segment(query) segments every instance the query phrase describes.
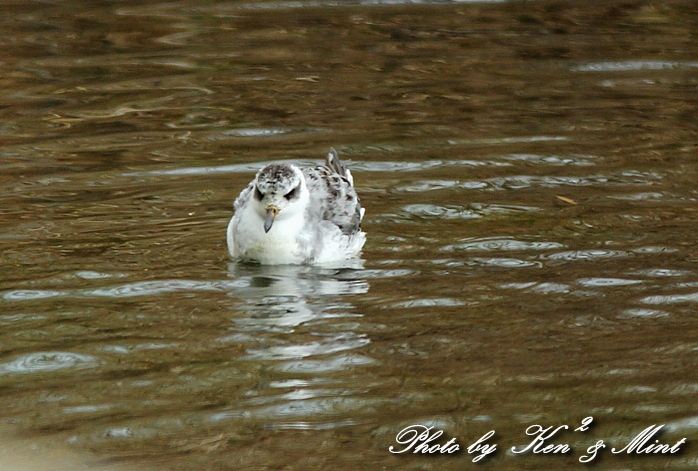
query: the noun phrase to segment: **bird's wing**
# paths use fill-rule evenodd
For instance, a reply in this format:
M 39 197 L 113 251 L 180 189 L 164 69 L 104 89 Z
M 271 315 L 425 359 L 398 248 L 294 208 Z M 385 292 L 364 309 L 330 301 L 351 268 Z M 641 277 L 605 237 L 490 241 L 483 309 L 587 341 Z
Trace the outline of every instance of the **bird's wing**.
M 233 206 L 234 212 L 238 212 L 238 211 L 249 199 L 252 193 L 254 186 L 254 180 L 245 187 L 234 201 Z
M 307 187 L 310 193 L 310 199 L 309 210 L 316 212 L 316 217 L 330 222 L 338 226 L 343 233 L 352 234 L 360 230 L 360 224 L 363 214 L 359 199 L 353 186 L 353 179 L 350 173 L 339 159 L 335 150 L 331 149 L 328 155 L 324 166 L 303 169 Z

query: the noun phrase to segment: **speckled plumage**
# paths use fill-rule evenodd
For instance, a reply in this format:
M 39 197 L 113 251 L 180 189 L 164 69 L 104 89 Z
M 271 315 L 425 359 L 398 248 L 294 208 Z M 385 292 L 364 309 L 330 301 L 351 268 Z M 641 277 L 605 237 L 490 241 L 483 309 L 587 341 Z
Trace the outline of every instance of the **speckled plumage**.
M 229 251 L 234 258 L 257 261 L 266 264 L 326 263 L 356 257 L 365 243 L 365 234 L 361 232 L 360 225 L 364 211 L 354 188 L 352 174 L 344 167 L 333 148 L 328 155 L 324 166 L 302 168 L 286 163 L 274 163 L 266 166 L 258 172 L 255 178 L 240 194 L 233 204 L 235 213 L 228 227 L 227 239 Z M 269 216 L 269 207 L 274 209 L 274 215 Z M 267 224 L 271 227 L 267 233 Z

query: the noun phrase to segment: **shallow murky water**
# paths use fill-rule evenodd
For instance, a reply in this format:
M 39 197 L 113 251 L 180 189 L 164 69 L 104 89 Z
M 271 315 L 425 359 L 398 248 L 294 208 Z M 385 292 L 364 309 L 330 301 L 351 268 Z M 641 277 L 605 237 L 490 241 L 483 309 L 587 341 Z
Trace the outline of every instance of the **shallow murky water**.
M 122 460 L 151 469 L 464 469 L 475 466 L 469 453 L 441 458 L 390 454 L 397 432 L 414 423 L 433 425 L 466 446 L 494 428 L 500 452 L 491 460 L 496 469 L 580 468 L 579 455 L 598 439 L 620 446 L 651 424 L 667 424 L 664 442 L 690 441 L 683 453 L 656 457 L 604 456 L 597 464 L 604 469 L 691 469 L 698 465 L 698 341 L 697 160 L 698 12 L 695 2 L 425 2 L 377 1 L 102 3 L 72 1 L 5 4 L 1 24 L 0 151 L 0 423 L 26 442 L 47 440 L 78 453 L 96 452 L 104 464 Z M 366 210 L 364 266 L 338 269 L 239 266 L 226 258 L 224 235 L 235 197 L 262 164 L 284 158 L 307 164 L 319 161 L 331 145 L 349 160 Z M 588 415 L 598 424 L 591 432 L 561 435 L 575 450 L 567 456 L 514 456 L 506 450 L 529 442 L 523 431 L 532 424 L 577 426 Z

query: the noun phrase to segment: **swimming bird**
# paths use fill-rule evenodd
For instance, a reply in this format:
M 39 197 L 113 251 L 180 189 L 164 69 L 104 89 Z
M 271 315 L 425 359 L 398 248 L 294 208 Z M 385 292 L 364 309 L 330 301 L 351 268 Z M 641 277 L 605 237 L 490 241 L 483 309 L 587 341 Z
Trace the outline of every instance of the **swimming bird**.
M 236 199 L 233 206 L 234 214 L 227 228 L 227 244 L 230 255 L 236 259 L 256 262 L 267 265 L 282 264 L 321 264 L 349 259 L 357 257 L 365 242 L 366 237 L 360 226 L 364 213 L 354 187 L 351 173 L 340 160 L 335 150 L 331 148 L 323 166 L 302 168 L 290 163 L 271 163 L 262 168 Z

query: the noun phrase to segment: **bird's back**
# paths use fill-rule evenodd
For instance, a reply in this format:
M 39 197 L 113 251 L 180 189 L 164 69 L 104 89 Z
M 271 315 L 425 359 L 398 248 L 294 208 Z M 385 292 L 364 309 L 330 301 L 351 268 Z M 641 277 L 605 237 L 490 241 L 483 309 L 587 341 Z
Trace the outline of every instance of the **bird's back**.
M 327 221 L 337 226 L 345 235 L 351 235 L 360 231 L 360 225 L 363 213 L 358 196 L 353 186 L 353 179 L 351 174 L 339 159 L 335 150 L 331 149 L 328 155 L 324 166 L 302 169 L 311 198 L 308 211 L 314 211 L 313 216 L 323 221 Z

